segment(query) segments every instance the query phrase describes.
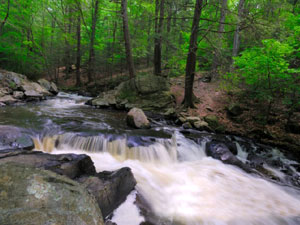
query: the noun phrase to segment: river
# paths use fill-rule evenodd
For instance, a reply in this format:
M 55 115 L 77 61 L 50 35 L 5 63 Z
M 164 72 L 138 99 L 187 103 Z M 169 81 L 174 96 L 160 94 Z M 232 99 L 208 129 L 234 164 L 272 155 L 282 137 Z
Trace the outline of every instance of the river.
M 137 193 L 143 197 L 149 205 L 154 215 L 164 224 L 215 225 L 300 225 L 300 197 L 298 187 L 289 184 L 285 185 L 285 173 L 281 171 L 282 166 L 276 166 L 265 163 L 263 167 L 283 182 L 273 182 L 256 175 L 247 173 L 235 166 L 226 164 L 205 155 L 205 145 L 208 140 L 203 133 L 201 141 L 197 143 L 191 139 L 187 138 L 181 133 L 179 128 L 163 122 L 157 122 L 151 130 L 134 130 L 127 127 L 124 112 L 96 109 L 83 104 L 89 98 L 63 93 L 59 93 L 58 97 L 41 102 L 2 108 L 0 110 L 1 125 L 13 125 L 29 129 L 35 140 L 36 150 L 40 150 L 54 154 L 67 153 L 82 153 L 87 154 L 92 158 L 97 171 L 110 170 L 115 170 L 126 166 L 131 168 L 137 181 L 136 190 L 129 195 L 126 201 L 115 211 L 111 220 L 120 225 L 137 225 L 145 220 L 134 203 Z M 266 157 L 272 157 L 281 162 L 293 172 L 293 176 L 299 176 L 299 163 L 287 158 L 278 150 L 270 148 Z M 237 157 L 244 162 L 249 162 L 249 151 L 235 138 L 238 151 Z M 254 151 L 258 148 L 252 143 Z

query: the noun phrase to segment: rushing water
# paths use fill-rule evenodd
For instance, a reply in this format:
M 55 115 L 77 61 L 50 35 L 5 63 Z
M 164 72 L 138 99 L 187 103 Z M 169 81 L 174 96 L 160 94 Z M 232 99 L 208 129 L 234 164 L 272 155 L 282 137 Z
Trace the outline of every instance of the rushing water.
M 300 198 L 297 188 L 282 186 L 264 179 L 256 175 L 248 174 L 234 166 L 224 164 L 220 161 L 207 157 L 205 153 L 205 137 L 199 144 L 186 138 L 179 132 L 177 128 L 165 125 L 158 126 L 150 131 L 135 131 L 126 127 L 124 113 L 105 110 L 93 109 L 83 104 L 86 98 L 62 93 L 56 98 L 37 104 L 7 108 L 0 113 L 1 123 L 22 126 L 28 128 L 34 127 L 36 149 L 58 154 L 63 153 L 82 153 L 90 155 L 94 162 L 97 171 L 114 170 L 127 166 L 131 168 L 137 181 L 136 191 L 130 194 L 125 203 L 116 210 L 112 219 L 119 225 L 138 225 L 146 219 L 139 213 L 139 209 L 134 205 L 136 192 L 143 196 L 157 217 L 170 222 L 167 224 L 208 225 L 283 225 L 300 224 Z M 279 152 L 273 149 L 270 153 L 272 157 L 277 157 L 292 168 L 297 176 L 299 174 L 293 165 L 300 165 L 286 158 Z M 275 167 L 265 164 L 264 168 L 281 180 L 285 180 L 285 174 Z M 248 154 L 243 147 L 237 141 L 238 158 L 245 162 L 248 162 Z

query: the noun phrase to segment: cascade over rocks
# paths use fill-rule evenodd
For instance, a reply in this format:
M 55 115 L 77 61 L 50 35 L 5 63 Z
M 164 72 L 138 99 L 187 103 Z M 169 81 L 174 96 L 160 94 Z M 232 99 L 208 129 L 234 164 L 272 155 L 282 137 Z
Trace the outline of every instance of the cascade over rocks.
M 101 108 L 112 107 L 118 109 L 125 109 L 129 110 L 135 107 L 140 108 L 146 111 L 150 111 L 166 115 L 167 116 L 170 114 L 174 114 L 175 102 L 174 96 L 171 94 L 168 80 L 166 78 L 159 76 L 151 75 L 147 74 L 149 75 L 138 76 L 127 81 L 123 82 L 117 87 L 113 90 L 106 92 L 102 93 L 97 97 L 87 102 L 87 104 L 97 107 Z
M 49 82 L 44 79 L 39 80 L 39 83 L 33 82 L 28 80 L 26 76 L 16 73 L 3 70 L 0 70 L 0 103 L 7 105 L 22 101 L 41 100 L 48 96 L 52 96 L 57 94 L 58 90 L 56 86 L 53 82 Z
M 128 126 L 130 126 L 136 128 L 140 128 L 145 129 L 150 128 L 150 123 L 143 111 L 144 110 L 142 110 L 138 108 L 132 108 L 128 113 L 126 119 Z
M 58 175 L 52 172 L 14 163 L 5 163 L 0 165 L 0 174 L 2 174 L 0 181 L 0 224 L 36 225 L 53 224 L 78 225 L 104 225 L 103 217 L 94 197 L 78 183 L 64 176 Z

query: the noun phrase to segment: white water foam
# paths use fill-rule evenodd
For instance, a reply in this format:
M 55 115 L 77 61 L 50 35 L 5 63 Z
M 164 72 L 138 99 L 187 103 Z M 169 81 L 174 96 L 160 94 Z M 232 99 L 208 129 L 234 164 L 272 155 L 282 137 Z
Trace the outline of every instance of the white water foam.
M 174 221 L 189 225 L 216 224 L 214 225 L 224 224 L 229 225 L 233 224 L 246 225 L 263 225 L 298 224 L 294 219 L 300 215 L 300 202 L 298 198 L 289 194 L 276 185 L 259 178 L 257 178 L 245 173 L 239 169 L 208 157 L 193 161 L 161 163 L 159 162 L 143 162 L 136 160 L 126 160 L 122 162 L 118 160 L 108 153 L 89 153 L 81 151 L 70 150 L 66 151 L 56 150 L 55 154 L 71 152 L 82 153 L 90 155 L 95 164 L 97 171 L 110 170 L 115 170 L 126 166 L 131 168 L 137 181 L 137 191 L 148 201 L 156 215 Z M 122 221 L 118 221 L 118 225 L 133 225 Z

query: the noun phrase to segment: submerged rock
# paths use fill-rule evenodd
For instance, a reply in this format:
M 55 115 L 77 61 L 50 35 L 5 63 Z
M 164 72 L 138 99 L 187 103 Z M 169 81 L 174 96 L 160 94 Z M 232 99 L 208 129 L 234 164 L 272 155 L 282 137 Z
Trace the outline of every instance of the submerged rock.
M 87 177 L 85 176 L 78 179 L 79 182 L 83 184 L 86 189 L 95 196 L 104 218 L 111 214 L 121 203 L 125 201 L 127 196 L 134 188 L 136 184 L 136 181 L 132 173 L 130 168 L 123 168 L 113 172 L 103 172 L 99 173 L 95 176 L 91 176 Z
M 132 108 L 128 113 L 126 119 L 128 126 L 132 126 L 130 127 L 145 129 L 150 128 L 150 123 L 143 111 L 144 110 L 142 110 L 138 108 Z
M 101 212 L 94 198 L 79 184 L 66 177 L 58 175 L 52 172 L 22 165 L 18 165 L 13 163 L 0 164 L 0 174 L 2 174 L 0 181 L 0 224 L 36 225 L 53 224 L 76 225 L 102 225 L 104 224 Z
M 34 144 L 32 139 L 29 134 L 27 134 L 25 130 L 22 129 L 17 127 L 11 126 L 0 125 L 0 150 L 6 149 L 10 149 L 23 148 L 23 149 L 30 150 L 34 148 Z
M 251 172 L 251 168 L 238 159 L 229 149 L 225 144 L 218 141 L 213 140 L 213 141 L 207 143 L 206 146 L 206 153 L 207 155 L 212 157 L 212 158 L 220 160 L 225 163 L 228 164 L 234 165 L 246 171 L 247 172 Z

